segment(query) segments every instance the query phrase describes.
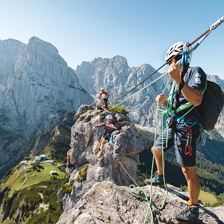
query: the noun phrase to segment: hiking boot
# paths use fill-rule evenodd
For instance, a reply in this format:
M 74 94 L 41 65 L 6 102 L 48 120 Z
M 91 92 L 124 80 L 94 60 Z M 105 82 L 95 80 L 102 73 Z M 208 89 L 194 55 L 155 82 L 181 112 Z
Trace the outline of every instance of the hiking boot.
M 199 214 L 199 206 L 197 205 L 195 206 L 189 206 L 182 211 L 181 213 L 176 216 L 176 219 L 180 222 L 187 223 L 191 223 L 197 220 L 198 220 Z
M 149 179 L 145 179 L 144 183 L 147 185 L 153 184 L 151 185 L 155 186 L 164 186 L 163 175 L 158 175 L 158 174 L 156 171 L 155 174 L 153 178 Z

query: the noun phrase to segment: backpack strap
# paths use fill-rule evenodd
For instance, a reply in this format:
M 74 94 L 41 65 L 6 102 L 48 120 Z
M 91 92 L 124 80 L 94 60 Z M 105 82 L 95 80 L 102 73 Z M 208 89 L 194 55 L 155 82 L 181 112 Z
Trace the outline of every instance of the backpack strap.
M 173 117 L 180 112 L 185 110 L 189 108 L 189 110 L 183 115 L 185 116 L 194 108 L 192 104 L 189 102 L 186 103 L 181 105 L 180 106 L 176 108 L 176 111 L 173 106 L 173 102 L 175 94 L 174 95 L 175 85 L 176 85 L 174 81 L 173 81 L 169 95 L 168 100 L 168 104 L 166 112 L 165 110 L 165 114 L 166 114 Z M 185 74 L 183 78 L 184 79 L 182 80 L 187 82 L 189 79 L 189 70 L 192 68 L 189 68 L 189 69 Z

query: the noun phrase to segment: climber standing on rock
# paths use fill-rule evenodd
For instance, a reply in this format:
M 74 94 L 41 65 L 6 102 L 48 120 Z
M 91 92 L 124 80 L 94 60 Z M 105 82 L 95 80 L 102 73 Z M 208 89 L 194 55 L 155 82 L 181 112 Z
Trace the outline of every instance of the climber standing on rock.
M 198 197 L 199 199 L 200 186 L 196 170 L 196 143 L 201 131 L 199 121 L 200 116 L 196 110 L 195 107 L 201 104 L 204 92 L 206 88 L 206 73 L 199 67 L 189 67 L 189 55 L 187 55 L 187 68 L 183 63 L 183 53 L 185 46 L 183 42 L 179 42 L 172 45 L 168 50 L 165 56 L 166 62 L 169 62 L 168 73 L 173 82 L 173 92 L 169 93 L 169 98 L 167 99 L 164 94 L 159 94 L 156 98 L 156 102 L 167 107 L 167 114 L 168 116 L 166 128 L 160 134 L 151 150 L 155 158 L 157 169 L 154 178 L 145 180 L 145 184 L 160 185 L 164 185 L 163 176 L 162 150 L 165 151 L 173 146 L 175 146 L 176 159 L 181 167 L 187 183 L 189 196 L 188 206 L 182 213 L 177 215 L 177 220 L 184 222 L 191 222 L 198 219 L 199 213 Z M 188 103 L 192 106 L 190 108 Z
M 100 91 L 96 96 L 96 98 L 97 108 L 102 109 L 106 108 L 107 110 L 108 108 L 108 100 L 109 96 L 108 92 L 105 91 L 104 88 L 101 88 Z

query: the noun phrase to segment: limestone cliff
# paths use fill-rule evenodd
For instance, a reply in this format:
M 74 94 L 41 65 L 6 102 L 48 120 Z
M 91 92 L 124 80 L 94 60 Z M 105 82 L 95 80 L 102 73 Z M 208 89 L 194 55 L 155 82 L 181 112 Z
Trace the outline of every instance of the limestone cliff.
M 42 40 L 36 37 L 32 37 L 27 45 L 15 40 L 8 40 L 0 41 L 0 107 L 0 152 L 2 156 L 0 158 L 0 176 L 26 153 L 31 143 L 32 138 L 36 135 L 49 132 L 62 117 L 66 111 L 72 111 L 76 109 L 83 103 L 90 103 L 92 99 L 88 93 L 83 88 L 74 72 L 59 54 L 57 49 L 53 45 Z

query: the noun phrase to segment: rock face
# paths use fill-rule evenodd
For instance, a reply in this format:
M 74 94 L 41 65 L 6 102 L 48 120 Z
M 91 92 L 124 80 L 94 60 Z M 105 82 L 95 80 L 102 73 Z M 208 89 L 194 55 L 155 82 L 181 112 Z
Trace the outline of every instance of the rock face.
M 120 162 L 128 169 L 131 175 L 137 178 L 136 174 L 139 153 L 148 147 L 152 140 L 151 140 L 150 136 L 141 137 L 137 129 L 130 121 L 128 117 L 120 113 L 115 113 L 113 117 L 117 120 L 116 124 L 120 130 L 117 134 L 113 142 L 111 140 L 109 143 L 105 144 L 103 157 L 99 158 L 96 153 L 100 139 L 102 135 L 102 130 L 94 130 L 94 127 L 98 124 L 104 121 L 105 116 L 109 113 L 108 111 L 102 112 L 99 110 L 95 110 L 89 106 L 84 106 L 78 110 L 75 116 L 76 121 L 71 130 L 71 145 L 74 149 L 72 155 L 72 160 L 78 168 L 71 174 L 70 181 L 74 181 L 74 188 L 70 198 L 72 202 L 76 202 L 94 183 L 105 180 L 109 180 L 119 185 L 127 185 L 131 183 L 131 179 L 120 165 Z
M 139 153 L 145 149 L 149 149 L 152 144 L 153 136 L 148 132 L 141 129 L 133 124 L 126 115 L 119 113 L 113 114 L 114 118 L 114 124 L 120 127 L 120 132 L 116 134 L 114 141 L 105 144 L 103 155 L 100 157 L 95 153 L 100 137 L 103 133 L 94 131 L 94 127 L 98 124 L 104 121 L 106 115 L 111 112 L 105 111 L 95 110 L 90 106 L 81 106 L 75 116 L 75 123 L 72 128 L 71 135 L 71 146 L 74 148 L 72 152 L 72 160 L 76 167 L 73 171 L 70 177 L 70 183 L 74 186 L 70 195 L 65 195 L 63 199 L 64 205 L 64 211 L 57 224 L 70 224 L 109 223 L 113 224 L 122 223 L 130 223 L 137 224 L 144 223 L 145 216 L 148 222 L 150 217 L 146 217 L 148 208 L 148 203 L 143 200 L 139 200 L 132 194 L 127 186 L 136 182 L 137 178 L 137 167 L 139 159 Z M 175 214 L 181 211 L 186 204 L 186 195 L 182 192 L 180 192 L 171 186 L 168 186 L 168 195 L 166 201 L 166 206 L 161 211 L 152 206 L 154 223 L 178 223 L 175 219 Z M 200 214 L 200 223 L 223 223 L 215 213 L 208 209 L 202 207 Z M 160 206 L 166 194 L 164 189 L 157 187 L 152 187 L 152 193 L 153 203 Z M 146 186 L 137 189 L 140 194 L 139 190 L 143 191 L 149 196 L 151 192 L 150 188 Z
M 72 69 L 68 67 L 63 58 L 59 55 L 57 50 L 54 46 L 33 36 L 26 45 L 15 40 L 0 41 L 0 55 L 4 58 L 0 58 L 0 75 L 1 79 L 0 90 L 0 129 L 3 134 L 1 138 L 0 153 L 3 155 L 0 159 L 0 166 L 1 172 L 10 164 L 20 157 L 19 153 L 23 154 L 31 138 L 35 135 L 37 131 L 42 132 L 47 132 L 60 120 L 65 111 L 72 111 L 77 108 L 83 103 L 91 103 L 91 96 L 82 88 L 76 75 Z M 19 148 L 22 144 L 24 149 Z
M 147 223 L 180 223 L 175 220 L 175 215 L 179 213 L 186 205 L 186 201 L 181 198 L 176 194 L 184 196 L 184 195 L 169 188 L 165 206 L 161 211 L 152 206 L 153 219 L 148 210 L 148 204 L 144 201 L 138 200 L 136 197 L 129 193 L 129 188 L 124 186 L 118 186 L 113 183 L 108 181 L 103 182 L 94 184 L 88 192 L 76 203 L 72 209 L 66 210 L 60 218 L 57 224 L 87 224 L 94 223 L 99 224 L 103 223 L 120 224 L 142 224 L 146 218 Z M 207 224 L 219 224 L 223 223 L 215 213 L 208 209 L 201 207 L 199 219 L 201 220 L 196 223 Z M 164 189 L 157 187 L 152 187 L 152 201 L 159 207 L 166 196 L 166 192 Z M 146 193 L 144 194 L 150 195 L 150 187 L 144 187 L 140 189 Z M 219 207 L 223 210 L 224 208 Z

